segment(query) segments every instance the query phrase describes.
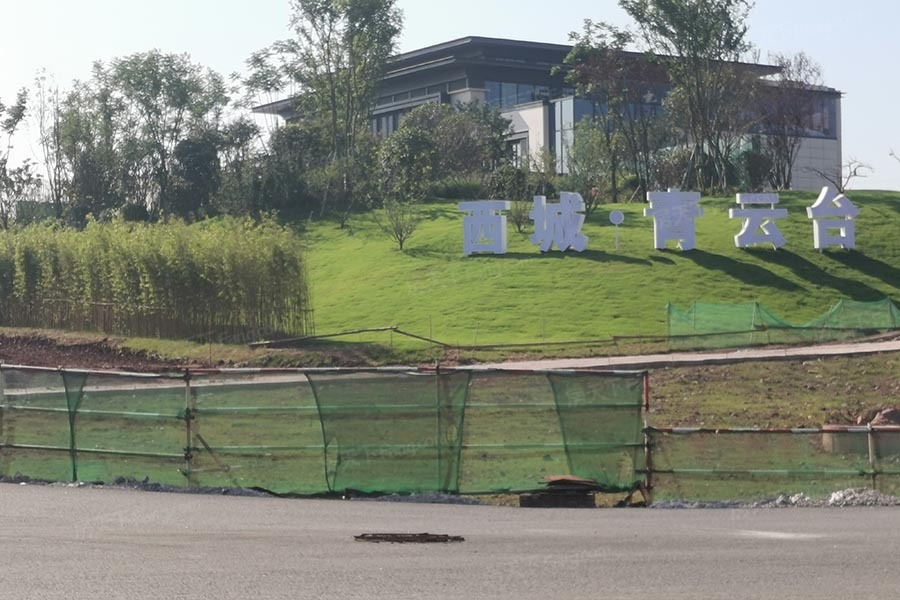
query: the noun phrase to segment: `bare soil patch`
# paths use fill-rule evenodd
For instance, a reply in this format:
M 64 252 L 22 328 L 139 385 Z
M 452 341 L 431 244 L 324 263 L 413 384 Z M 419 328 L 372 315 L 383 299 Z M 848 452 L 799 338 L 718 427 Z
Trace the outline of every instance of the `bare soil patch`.
M 72 340 L 62 341 L 41 335 L 0 335 L 0 360 L 5 364 L 50 367 L 82 368 L 104 370 L 120 370 L 136 372 L 158 372 L 175 370 L 195 365 L 178 360 L 173 360 L 150 353 L 121 347 L 115 342 L 108 339 L 98 340 Z

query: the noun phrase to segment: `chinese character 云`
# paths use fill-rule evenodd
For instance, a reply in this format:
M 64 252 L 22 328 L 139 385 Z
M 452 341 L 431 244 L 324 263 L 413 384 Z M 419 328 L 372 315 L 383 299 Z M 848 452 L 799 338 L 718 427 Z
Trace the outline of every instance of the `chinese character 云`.
M 745 248 L 757 244 L 765 244 L 770 243 L 776 250 L 785 244 L 785 238 L 777 226 L 776 219 L 785 218 L 789 215 L 786 209 L 776 209 L 775 205 L 779 203 L 779 195 L 774 193 L 769 194 L 737 194 L 736 202 L 741 208 L 729 210 L 729 217 L 733 219 L 738 218 L 743 219 L 743 226 L 741 230 L 734 238 L 736 247 Z M 768 208 L 759 207 L 768 204 Z

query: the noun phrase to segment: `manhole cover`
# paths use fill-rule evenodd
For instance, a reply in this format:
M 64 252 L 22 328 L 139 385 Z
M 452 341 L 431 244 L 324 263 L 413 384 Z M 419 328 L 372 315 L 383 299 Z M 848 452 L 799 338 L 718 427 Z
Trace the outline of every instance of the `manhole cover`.
M 452 536 L 444 534 L 439 534 L 421 533 L 417 534 L 401 533 L 365 533 L 354 537 L 356 541 L 379 543 L 443 543 L 462 542 L 466 540 L 461 536 Z

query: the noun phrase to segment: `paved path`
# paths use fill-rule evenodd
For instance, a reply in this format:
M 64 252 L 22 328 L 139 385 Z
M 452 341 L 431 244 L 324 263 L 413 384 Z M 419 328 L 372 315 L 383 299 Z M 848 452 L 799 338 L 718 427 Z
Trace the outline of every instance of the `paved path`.
M 727 599 L 762 598 L 892 598 L 900 587 L 896 558 L 900 553 L 900 510 L 890 509 L 655 510 L 651 509 L 561 510 L 226 497 L 0 484 L 0 597 L 19 600 L 168 599 L 293 599 L 308 598 L 375 599 L 490 598 L 519 600 L 557 598 Z M 353 536 L 365 532 L 431 532 L 465 536 L 466 542 L 447 545 L 392 545 L 354 542 Z
M 749 360 L 779 360 L 786 359 L 803 360 L 829 356 L 861 355 L 888 352 L 900 352 L 900 339 L 890 341 L 830 344 L 813 346 L 780 348 L 764 348 L 725 350 L 713 352 L 682 352 L 674 353 L 630 356 L 598 357 L 574 359 L 555 359 L 484 364 L 471 367 L 475 370 L 504 368 L 509 369 L 645 369 L 664 367 L 731 363 Z

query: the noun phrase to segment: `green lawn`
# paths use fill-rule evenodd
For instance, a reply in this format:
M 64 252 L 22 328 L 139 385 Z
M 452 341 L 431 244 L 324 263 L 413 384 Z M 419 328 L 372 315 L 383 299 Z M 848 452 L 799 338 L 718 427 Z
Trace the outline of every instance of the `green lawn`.
M 734 198 L 704 198 L 702 205 L 706 214 L 697 221 L 697 251 L 653 250 L 652 220 L 642 216 L 643 203 L 601 206 L 588 220 L 582 231 L 590 238 L 589 249 L 582 253 L 542 253 L 510 225 L 507 256 L 462 256 L 462 215 L 451 202 L 426 205 L 426 219 L 401 253 L 369 214 L 358 215 L 344 231 L 331 224 L 312 224 L 307 231 L 309 269 L 317 332 L 321 334 L 361 328 L 394 326 L 455 345 L 468 345 L 583 340 L 633 335 L 665 335 L 667 302 L 686 309 L 694 300 L 723 303 L 757 301 L 791 322 L 805 322 L 827 311 L 838 299 L 875 300 L 888 296 L 900 299 L 900 194 L 889 192 L 853 192 L 848 195 L 862 210 L 857 222 L 857 251 L 813 251 L 812 225 L 804 210 L 816 200 L 816 193 L 783 193 L 781 206 L 789 210 L 789 218 L 778 222 L 788 244 L 777 252 L 769 248 L 742 250 L 734 247 L 733 236 L 740 230 L 740 222 L 727 217 Z M 612 207 L 625 212 L 618 251 L 614 244 L 615 230 L 607 218 Z M 386 334 L 353 337 L 349 340 L 387 342 Z M 393 335 L 392 343 L 400 348 L 416 344 Z

